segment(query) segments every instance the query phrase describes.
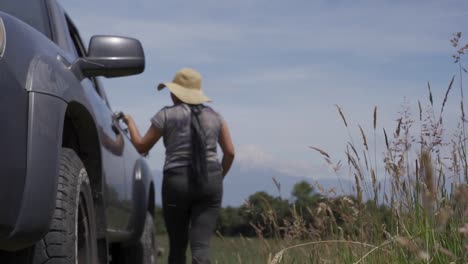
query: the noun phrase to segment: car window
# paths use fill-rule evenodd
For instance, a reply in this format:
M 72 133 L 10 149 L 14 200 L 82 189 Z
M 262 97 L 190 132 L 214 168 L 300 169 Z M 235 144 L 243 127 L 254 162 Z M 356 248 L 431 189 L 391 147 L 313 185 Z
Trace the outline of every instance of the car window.
M 73 23 L 67 15 L 66 18 L 69 30 L 70 36 L 73 42 L 74 47 L 76 52 L 79 57 L 86 57 L 86 53 L 87 54 L 85 46 L 84 46 L 78 31 Z
M 32 0 L 0 0 L 0 11 L 1 11 L 16 17 L 41 32 L 49 38 L 51 37 L 47 13 L 44 1 Z
M 69 36 L 69 30 L 65 12 L 61 5 L 54 0 L 46 0 L 47 6 L 49 13 L 49 18 L 51 22 L 50 25 L 51 25 L 52 39 L 55 43 L 65 51 L 69 52 L 76 56 L 78 56 L 71 39 Z
M 66 16 L 66 18 L 69 30 L 70 36 L 72 40 L 75 51 L 79 57 L 86 57 L 87 55 L 87 51 L 75 26 L 68 16 Z M 107 101 L 100 88 L 99 87 L 98 81 L 94 78 L 90 78 L 90 80 L 94 87 L 96 92 L 105 100 L 108 106 Z

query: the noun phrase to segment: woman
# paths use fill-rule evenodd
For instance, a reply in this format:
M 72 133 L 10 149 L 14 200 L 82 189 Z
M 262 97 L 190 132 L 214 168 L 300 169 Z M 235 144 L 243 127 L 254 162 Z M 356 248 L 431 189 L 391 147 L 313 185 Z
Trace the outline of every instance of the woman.
M 147 133 L 142 138 L 133 120 L 129 115 L 125 117 L 133 144 L 140 153 L 147 153 L 162 135 L 166 149 L 166 155 L 162 188 L 162 196 L 164 217 L 170 241 L 169 264 L 185 263 L 187 245 L 190 239 L 192 263 L 210 263 L 209 242 L 215 230 L 217 218 L 220 210 L 223 188 L 222 184 L 224 176 L 228 173 L 234 159 L 234 149 L 228 127 L 220 115 L 211 108 L 202 104 L 211 100 L 203 94 L 201 87 L 201 75 L 193 69 L 184 68 L 176 73 L 173 82 L 159 84 L 158 91 L 166 87 L 170 90 L 173 106 L 165 107 L 161 110 L 151 119 L 152 124 Z M 222 161 L 220 165 L 217 156 L 217 142 L 223 151 Z

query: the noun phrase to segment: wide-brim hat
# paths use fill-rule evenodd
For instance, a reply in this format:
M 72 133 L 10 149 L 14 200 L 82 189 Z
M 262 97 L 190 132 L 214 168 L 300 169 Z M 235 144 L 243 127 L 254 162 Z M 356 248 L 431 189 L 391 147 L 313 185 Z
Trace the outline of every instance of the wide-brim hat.
M 166 87 L 178 98 L 183 102 L 189 104 L 200 104 L 211 101 L 203 92 L 201 87 L 202 77 L 200 73 L 193 69 L 189 68 L 183 68 L 176 73 L 172 82 L 160 83 L 157 87 L 158 90 L 162 90 Z

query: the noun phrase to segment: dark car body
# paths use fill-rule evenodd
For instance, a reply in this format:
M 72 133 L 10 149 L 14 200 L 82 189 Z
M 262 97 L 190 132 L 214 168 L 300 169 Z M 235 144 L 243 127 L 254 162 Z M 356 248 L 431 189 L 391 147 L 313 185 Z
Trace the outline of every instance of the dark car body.
M 4 28 L 4 47 L 0 46 L 0 236 L 0 250 L 14 251 L 33 245 L 48 231 L 57 195 L 58 161 L 62 147 L 73 148 L 84 164 L 90 179 L 97 222 L 97 236 L 100 241 L 113 242 L 130 242 L 140 237 L 147 212 L 154 213 L 154 189 L 151 172 L 144 158 L 135 150 L 125 130 L 110 108 L 104 91 L 98 79 L 85 77 L 75 67 L 87 54 L 76 28 L 61 6 L 54 0 L 8 0 L 0 2 L 0 28 Z M 128 72 L 119 75 L 137 74 Z

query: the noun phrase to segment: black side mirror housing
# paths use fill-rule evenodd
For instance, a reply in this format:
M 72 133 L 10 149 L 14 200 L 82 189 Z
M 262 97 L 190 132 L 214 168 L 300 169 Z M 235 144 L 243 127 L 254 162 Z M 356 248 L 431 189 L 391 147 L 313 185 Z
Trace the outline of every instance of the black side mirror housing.
M 110 36 L 93 36 L 90 41 L 88 52 L 88 56 L 84 58 L 80 58 L 72 64 L 72 69 L 76 74 L 78 70 L 84 77 L 89 77 L 102 76 L 110 78 L 111 77 L 117 77 L 135 75 L 143 72 L 145 67 L 145 61 L 144 52 L 141 43 L 135 39 L 126 37 Z

